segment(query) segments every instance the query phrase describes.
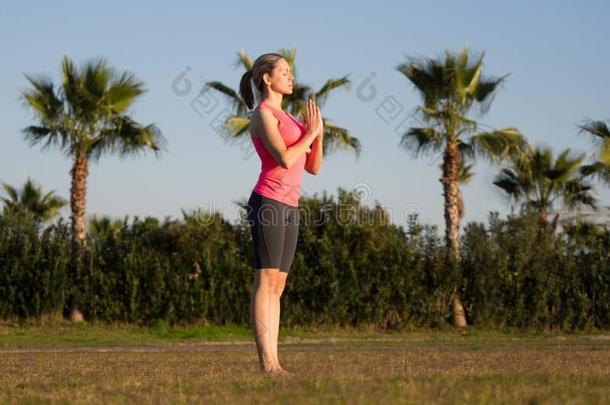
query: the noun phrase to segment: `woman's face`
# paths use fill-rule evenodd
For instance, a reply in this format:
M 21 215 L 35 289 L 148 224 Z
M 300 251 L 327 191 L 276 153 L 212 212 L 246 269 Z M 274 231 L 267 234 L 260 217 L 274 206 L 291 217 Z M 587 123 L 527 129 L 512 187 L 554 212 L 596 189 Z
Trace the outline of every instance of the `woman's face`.
M 269 78 L 271 90 L 283 94 L 291 94 L 293 90 L 293 82 L 294 78 L 291 71 L 290 67 L 288 63 L 285 59 L 281 58 L 276 63 L 271 75 Z

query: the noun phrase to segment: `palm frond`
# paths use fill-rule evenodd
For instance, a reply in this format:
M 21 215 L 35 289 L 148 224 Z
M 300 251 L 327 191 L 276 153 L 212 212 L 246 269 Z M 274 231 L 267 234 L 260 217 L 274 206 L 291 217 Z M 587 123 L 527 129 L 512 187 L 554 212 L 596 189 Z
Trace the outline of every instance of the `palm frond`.
M 143 82 L 137 79 L 135 75 L 124 71 L 119 78 L 111 82 L 105 95 L 107 104 L 112 113 L 124 113 L 132 105 L 136 98 L 140 96 L 146 92 Z
M 59 146 L 63 149 L 66 143 L 64 123 L 63 119 L 65 112 L 64 107 L 64 103 L 58 94 L 56 94 L 52 81 L 48 76 L 44 75 L 36 77 L 29 75 L 24 75 L 33 88 L 22 91 L 21 96 L 26 106 L 30 107 L 34 112 L 39 125 L 32 125 L 25 128 L 22 131 L 25 140 L 30 147 L 42 143 L 42 150 L 46 149 L 52 146 Z
M 547 172 L 547 177 L 552 180 L 566 181 L 574 176 L 579 171 L 581 163 L 585 158 L 587 154 L 581 154 L 580 156 L 572 157 L 571 154 L 571 150 L 568 148 L 561 152 L 553 164 Z
M 41 75 L 37 77 L 25 74 L 24 75 L 33 88 L 23 91 L 21 97 L 27 106 L 33 109 L 38 120 L 42 122 L 46 122 L 49 126 L 58 126 L 63 112 L 63 102 L 56 92 L 52 81 L 47 75 Z
M 586 205 L 594 209 L 597 209 L 597 199 L 591 194 L 592 190 L 592 186 L 588 183 L 579 179 L 573 179 L 566 182 L 565 186 L 563 189 L 563 200 L 565 205 L 570 209 L 575 209 L 581 206 Z
M 2 185 L 6 193 L 9 197 L 9 199 L 3 198 L 3 200 L 6 204 L 13 203 L 18 203 L 19 201 L 19 194 L 16 188 L 8 184 L 3 182 Z
M 579 170 L 581 177 L 586 177 L 594 175 L 604 167 L 602 166 L 604 166 L 602 162 L 594 162 L 590 164 L 582 165 L 579 169 Z
M 80 107 L 82 100 L 82 79 L 80 78 L 78 70 L 72 60 L 66 56 L 63 57 L 61 66 L 62 72 L 62 83 L 61 90 L 71 114 L 79 118 L 81 109 Z
M 463 160 L 460 160 L 458 170 L 458 178 L 460 183 L 463 184 L 467 184 L 471 180 L 475 173 L 472 169 L 473 169 L 474 165 L 472 164 L 465 164 Z
M 253 61 L 251 57 L 247 54 L 245 50 L 241 49 L 241 50 L 237 52 L 237 58 L 235 64 L 236 68 L 237 67 L 241 66 L 246 70 L 252 69 L 253 65 Z
M 467 142 L 465 142 L 461 139 L 458 138 L 458 150 L 460 154 L 460 162 L 471 160 L 474 160 L 476 156 L 475 155 L 475 150 L 471 144 Z
M 579 125 L 580 131 L 582 133 L 587 133 L 593 136 L 593 140 L 598 150 L 598 157 L 600 162 L 610 166 L 610 129 L 606 123 L 602 121 L 588 121 L 583 124 Z
M 88 228 L 87 230 L 89 235 L 94 238 L 115 237 L 121 232 L 122 228 L 122 220 L 114 220 L 107 216 L 99 217 L 94 215 L 89 218 L 88 223 Z
M 446 79 L 445 67 L 440 61 L 430 58 L 423 58 L 411 57 L 406 61 L 395 68 L 406 77 L 414 86 L 418 91 L 423 101 L 424 106 L 436 110 L 440 101 L 448 95 L 449 84 Z
M 413 128 L 409 128 L 402 136 L 399 144 L 407 150 L 412 152 L 414 156 L 424 155 L 442 150 L 444 138 L 440 132 L 432 128 L 424 127 L 415 127 Z
M 515 128 L 510 127 L 503 129 L 479 133 L 471 137 L 469 141 L 476 154 L 487 158 L 493 161 L 502 159 L 518 153 L 525 147 L 526 143 L 525 139 L 521 133 Z
M 239 137 L 245 134 L 249 129 L 250 122 L 250 118 L 241 116 L 234 115 L 228 118 L 226 122 L 226 125 L 228 129 L 230 137 Z
M 585 178 L 590 176 L 594 178 L 607 184 L 610 184 L 610 165 L 606 164 L 601 161 L 596 161 L 589 164 L 582 165 L 579 169 L 580 177 Z
M 609 145 L 600 151 L 599 156 L 600 161 L 604 164 L 609 168 L 610 168 L 610 142 L 608 142 Z
M 510 197 L 508 198 L 517 199 L 524 194 L 524 185 L 517 174 L 512 170 L 507 168 L 503 168 L 500 172 L 494 179 L 493 184 L 502 189 Z
M 362 152 L 361 142 L 356 138 L 350 135 L 348 130 L 337 126 L 325 119 L 324 124 L 324 130 L 323 147 L 326 152 L 331 153 L 337 150 L 351 151 L 355 153 L 356 157 L 359 158 Z
M 494 98 L 497 90 L 500 85 L 511 75 L 507 74 L 500 77 L 487 77 L 480 80 L 478 84 L 474 93 L 474 99 L 478 102 L 480 114 L 482 115 L 488 112 Z
M 125 158 L 129 156 L 136 156 L 148 150 L 152 150 L 156 154 L 165 148 L 165 141 L 159 129 L 153 124 L 143 126 L 126 116 L 118 116 L 113 119 L 99 134 L 93 141 L 90 150 L 90 157 L 92 161 L 98 161 L 103 154 L 108 153 L 117 154 L 120 158 Z
M 54 218 L 62 208 L 68 205 L 68 200 L 61 197 L 55 195 L 55 191 L 50 191 L 42 197 L 40 216 L 43 220 L 48 221 Z
M 46 150 L 52 147 L 56 146 L 63 150 L 66 145 L 67 141 L 66 137 L 60 132 L 44 126 L 28 126 L 22 130 L 25 140 L 28 144 L 28 146 L 32 147 L 38 144 L 42 144 L 41 149 Z
M 81 71 L 83 88 L 84 92 L 87 96 L 88 101 L 94 104 L 100 101 L 105 95 L 110 81 L 114 74 L 113 70 L 109 68 L 105 58 L 96 58 L 87 61 L 83 64 Z
M 235 90 L 218 81 L 211 81 L 207 82 L 202 90 L 202 93 L 211 89 L 215 90 L 222 94 L 227 100 L 230 104 L 232 109 L 236 115 L 243 115 L 247 111 L 247 107 Z
M 469 61 L 470 57 L 468 48 L 464 48 L 457 57 L 457 62 L 454 67 L 453 75 L 454 77 L 456 90 L 462 102 L 466 102 L 467 98 L 472 98 L 475 94 L 477 88 L 481 79 L 482 64 L 484 53 L 479 56 L 477 62 L 470 64 Z
M 580 125 L 579 126 L 581 132 L 585 132 L 595 136 L 602 139 L 610 139 L 610 129 L 606 123 L 602 121 L 594 121 L 590 120 Z
M 328 94 L 333 90 L 339 88 L 343 88 L 350 89 L 351 82 L 348 75 L 347 75 L 337 79 L 331 79 L 327 80 L 325 84 L 315 93 L 315 97 L 314 101 L 321 107 L 324 105 L 328 97 Z

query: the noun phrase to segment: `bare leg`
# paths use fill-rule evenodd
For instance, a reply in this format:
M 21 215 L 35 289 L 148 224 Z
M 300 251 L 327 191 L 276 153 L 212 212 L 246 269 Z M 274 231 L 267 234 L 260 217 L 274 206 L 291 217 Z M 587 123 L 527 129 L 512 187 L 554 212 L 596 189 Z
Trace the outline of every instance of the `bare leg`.
M 275 280 L 279 271 L 278 269 L 256 269 L 253 289 L 251 297 L 250 308 L 250 318 L 251 324 L 254 334 L 261 370 L 267 372 L 271 372 L 279 368 L 279 364 L 276 364 L 271 343 L 272 341 L 273 322 L 272 315 L 272 299 Z
M 278 340 L 279 334 L 280 312 L 280 300 L 286 281 L 288 273 L 284 272 L 278 272 L 275 285 L 271 295 L 270 306 L 271 310 L 270 311 L 270 336 L 271 342 L 270 344 L 274 362 L 279 370 L 281 368 L 278 356 Z

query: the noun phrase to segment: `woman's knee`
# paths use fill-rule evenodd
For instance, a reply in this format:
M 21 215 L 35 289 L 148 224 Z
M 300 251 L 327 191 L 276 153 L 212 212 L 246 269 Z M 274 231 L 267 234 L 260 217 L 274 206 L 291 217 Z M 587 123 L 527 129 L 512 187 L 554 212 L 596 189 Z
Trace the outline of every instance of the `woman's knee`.
M 279 269 L 275 268 L 263 268 L 256 270 L 255 285 L 255 289 L 262 292 L 273 294 L 277 291 L 277 274 L 279 273 Z
M 281 272 L 279 268 L 265 268 L 256 270 L 255 284 L 254 288 L 259 292 L 271 294 L 275 296 L 281 296 L 284 290 L 286 283 L 287 273 Z
M 273 290 L 273 294 L 279 297 L 281 297 L 282 294 L 284 290 L 286 283 L 286 273 L 280 272 L 278 272 L 278 274 L 276 278 Z

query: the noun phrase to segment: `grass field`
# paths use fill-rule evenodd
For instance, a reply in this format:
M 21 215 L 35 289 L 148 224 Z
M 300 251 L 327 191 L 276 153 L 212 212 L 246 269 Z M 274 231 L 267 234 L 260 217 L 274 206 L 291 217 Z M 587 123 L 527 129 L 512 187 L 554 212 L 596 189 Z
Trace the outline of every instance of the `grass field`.
M 285 368 L 295 373 L 293 377 L 266 378 L 258 373 L 256 355 L 249 330 L 238 327 L 210 327 L 168 328 L 163 322 L 146 329 L 134 326 L 89 324 L 73 325 L 56 321 L 49 323 L 21 325 L 7 322 L 0 324 L 0 403 L 227 403 L 442 403 L 550 403 L 583 403 L 610 404 L 610 335 L 519 334 L 476 331 L 419 331 L 384 333 L 367 330 L 327 329 L 315 330 L 282 329 L 280 357 Z

